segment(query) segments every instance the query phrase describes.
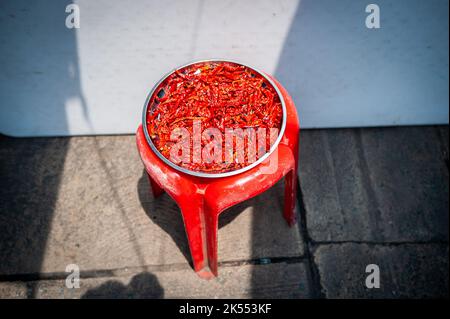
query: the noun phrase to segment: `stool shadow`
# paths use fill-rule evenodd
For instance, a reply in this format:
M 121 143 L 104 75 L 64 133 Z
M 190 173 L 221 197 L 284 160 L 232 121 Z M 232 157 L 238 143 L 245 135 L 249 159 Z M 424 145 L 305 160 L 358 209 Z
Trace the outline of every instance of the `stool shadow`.
M 88 290 L 80 299 L 160 299 L 164 297 L 164 290 L 155 275 L 149 272 L 143 272 L 134 276 L 130 281 L 128 285 L 125 285 L 117 280 L 110 280 L 97 287 Z
M 168 234 L 169 234 L 192 268 L 193 266 L 188 243 L 181 212 L 176 202 L 166 193 L 155 199 L 151 192 L 151 188 L 145 169 L 142 174 L 137 186 L 140 203 L 149 218 L 163 230 Z M 220 215 L 219 222 L 219 229 L 229 224 L 242 212 L 247 208 L 252 206 L 250 201 L 245 201 L 234 206 L 228 209 Z

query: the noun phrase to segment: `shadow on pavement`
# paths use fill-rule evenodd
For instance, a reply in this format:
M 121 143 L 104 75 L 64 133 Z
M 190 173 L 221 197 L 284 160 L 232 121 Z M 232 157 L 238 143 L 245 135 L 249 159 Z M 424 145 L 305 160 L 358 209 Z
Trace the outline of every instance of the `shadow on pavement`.
M 0 136 L 0 174 L 1 178 L 0 197 L 0 275 L 8 280 L 8 275 L 35 274 L 40 273 L 48 237 L 51 227 L 52 218 L 57 198 L 61 175 L 64 166 L 66 151 L 70 141 L 65 138 L 49 138 L 19 139 Z M 32 298 L 35 294 L 35 288 L 31 287 L 28 297 Z
M 126 285 L 116 280 L 110 280 L 95 288 L 89 290 L 80 298 L 85 299 L 158 299 L 164 297 L 164 291 L 155 275 L 148 272 L 144 272 L 134 276 L 128 285 Z
M 179 208 L 175 201 L 166 193 L 162 194 L 159 198 L 155 200 L 151 192 L 151 187 L 149 183 L 146 171 L 144 169 L 142 175 L 137 184 L 140 203 L 149 218 L 163 230 L 170 235 L 188 262 L 191 267 L 193 267 L 192 260 L 190 254 L 187 238 L 184 227 L 183 219 Z M 219 217 L 219 229 L 232 222 L 243 210 L 251 205 L 251 203 L 242 203 L 227 210 Z

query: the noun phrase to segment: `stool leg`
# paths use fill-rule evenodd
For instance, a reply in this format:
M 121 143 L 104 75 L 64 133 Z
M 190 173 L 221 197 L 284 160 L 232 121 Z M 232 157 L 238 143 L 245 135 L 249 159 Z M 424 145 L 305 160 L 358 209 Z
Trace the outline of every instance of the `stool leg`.
M 213 278 L 217 272 L 217 268 L 215 272 L 208 267 L 208 259 L 207 255 L 209 255 L 208 242 L 207 238 L 210 236 L 209 226 L 209 222 L 206 222 L 205 217 L 204 205 L 202 196 L 187 196 L 178 202 L 182 213 L 186 232 L 189 244 L 192 259 L 195 272 L 202 278 L 207 279 Z
M 218 244 L 217 246 L 218 224 L 218 213 L 208 209 L 208 213 L 206 215 L 206 232 L 208 244 L 207 246 L 208 260 L 209 267 L 211 271 L 214 276 L 218 276 L 218 261 L 217 250 Z
M 284 213 L 284 217 L 289 225 L 290 226 L 294 225 L 296 221 L 295 209 L 296 203 L 296 197 L 297 177 L 296 170 L 292 168 L 285 177 L 285 196 Z
M 156 198 L 163 194 L 164 192 L 164 191 L 157 183 L 148 173 L 147 176 L 148 176 L 154 198 Z

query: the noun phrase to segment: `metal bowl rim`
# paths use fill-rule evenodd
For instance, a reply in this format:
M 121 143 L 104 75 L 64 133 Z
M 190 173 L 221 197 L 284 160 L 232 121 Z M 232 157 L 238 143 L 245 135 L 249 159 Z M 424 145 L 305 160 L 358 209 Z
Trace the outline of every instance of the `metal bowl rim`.
M 147 96 L 143 109 L 142 122 L 143 129 L 147 142 L 154 153 L 165 163 L 171 167 L 183 173 L 197 177 L 210 178 L 218 178 L 227 177 L 239 174 L 249 170 L 261 163 L 276 150 L 284 134 L 286 123 L 287 112 L 284 98 L 280 90 L 274 81 L 262 71 L 247 64 L 232 60 L 224 59 L 209 59 L 205 60 L 198 60 L 184 64 L 178 67 L 173 69 L 162 77 L 153 87 Z M 208 173 L 190 170 L 180 166 L 172 162 L 161 154 L 154 144 L 147 130 L 147 113 L 150 100 L 154 93 L 165 80 L 176 71 L 195 64 L 204 63 L 208 62 L 225 62 L 232 63 L 244 66 L 256 72 L 263 77 L 270 83 L 277 93 L 281 103 L 283 116 L 280 130 L 277 139 L 266 154 L 253 163 L 237 170 L 230 171 L 222 173 Z

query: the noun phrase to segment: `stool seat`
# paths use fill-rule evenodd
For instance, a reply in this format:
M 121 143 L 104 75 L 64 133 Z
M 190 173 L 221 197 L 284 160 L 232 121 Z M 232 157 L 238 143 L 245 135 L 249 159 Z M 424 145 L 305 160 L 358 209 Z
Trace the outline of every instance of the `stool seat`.
M 282 94 L 286 105 L 287 115 L 285 132 L 277 148 L 262 163 L 247 171 L 233 176 L 217 178 L 206 178 L 189 175 L 174 169 L 162 161 L 152 150 L 148 144 L 141 125 L 139 127 L 136 134 L 137 147 L 150 181 L 153 196 L 158 197 L 165 191 L 174 199 L 180 208 L 182 214 L 193 263 L 194 269 L 199 276 L 206 279 L 212 278 L 218 275 L 217 238 L 219 215 L 228 208 L 255 196 L 263 192 L 278 182 L 281 178 L 285 177 L 285 202 L 283 215 L 289 225 L 293 225 L 296 220 L 295 210 L 297 181 L 299 126 L 295 105 L 287 92 L 276 80 L 272 78 Z

